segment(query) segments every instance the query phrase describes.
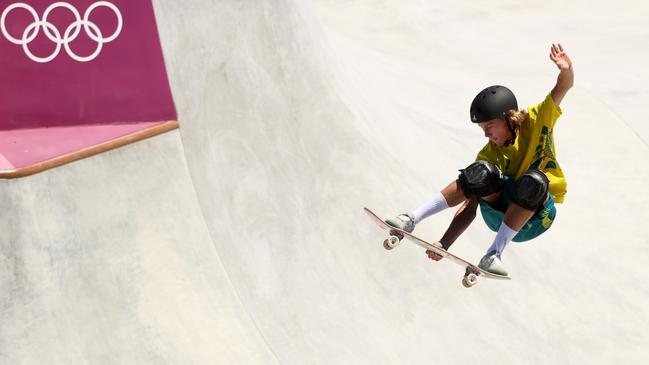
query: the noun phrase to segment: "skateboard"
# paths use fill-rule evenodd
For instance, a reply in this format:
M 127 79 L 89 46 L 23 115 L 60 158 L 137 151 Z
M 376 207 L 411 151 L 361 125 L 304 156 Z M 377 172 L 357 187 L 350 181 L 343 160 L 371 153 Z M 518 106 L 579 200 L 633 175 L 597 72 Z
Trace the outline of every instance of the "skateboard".
M 510 280 L 511 277 L 490 273 L 451 253 L 441 248 L 434 246 L 430 243 L 407 232 L 391 226 L 386 223 L 368 208 L 364 208 L 365 212 L 373 222 L 374 222 L 381 228 L 388 231 L 390 236 L 384 240 L 383 245 L 386 250 L 391 250 L 400 244 L 403 239 L 407 237 L 407 241 L 434 252 L 446 259 L 459 265 L 465 269 L 465 273 L 462 282 L 464 287 L 469 288 L 476 284 L 479 276 L 491 279 L 502 280 Z

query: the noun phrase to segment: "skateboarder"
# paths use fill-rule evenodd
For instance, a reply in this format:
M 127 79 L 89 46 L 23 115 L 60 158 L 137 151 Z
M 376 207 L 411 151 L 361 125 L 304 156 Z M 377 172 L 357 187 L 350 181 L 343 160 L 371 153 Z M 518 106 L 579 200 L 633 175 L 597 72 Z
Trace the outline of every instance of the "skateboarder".
M 430 200 L 412 212 L 399 215 L 386 221 L 389 225 L 411 232 L 420 221 L 447 208 L 462 204 L 444 235 L 433 245 L 448 249 L 473 221 L 478 205 L 486 225 L 497 234 L 478 266 L 484 270 L 495 274 L 508 275 L 502 263 L 502 254 L 509 241 L 521 242 L 531 240 L 549 229 L 556 215 L 555 203 L 563 203 L 567 184 L 555 154 L 553 134 L 554 125 L 562 112 L 559 105 L 575 80 L 571 60 L 560 44 L 551 44 L 550 58 L 560 70 L 556 85 L 542 102 L 519 111 L 516 97 L 507 87 L 495 85 L 485 88 L 474 99 L 470 108 L 470 120 L 479 126 L 489 140 L 478 154 L 475 162 L 460 171 L 458 179 L 453 181 Z M 428 256 L 435 261 L 441 260 L 440 256 L 431 251 L 427 251 Z

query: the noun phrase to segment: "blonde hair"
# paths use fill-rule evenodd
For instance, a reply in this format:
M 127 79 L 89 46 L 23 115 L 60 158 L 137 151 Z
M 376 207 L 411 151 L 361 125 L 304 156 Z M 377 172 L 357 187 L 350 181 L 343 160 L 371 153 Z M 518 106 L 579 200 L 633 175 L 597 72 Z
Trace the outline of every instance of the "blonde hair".
M 507 114 L 507 121 L 510 125 L 515 134 L 514 137 L 515 139 L 517 137 L 521 128 L 522 124 L 528 122 L 529 118 L 529 113 L 525 110 L 519 110 L 511 109 Z

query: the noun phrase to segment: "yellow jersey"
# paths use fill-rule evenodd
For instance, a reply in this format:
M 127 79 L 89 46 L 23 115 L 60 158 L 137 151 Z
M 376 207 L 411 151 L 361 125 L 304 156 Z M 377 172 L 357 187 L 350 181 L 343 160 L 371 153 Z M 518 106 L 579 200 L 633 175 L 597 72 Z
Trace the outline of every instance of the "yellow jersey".
M 513 144 L 508 146 L 498 146 L 489 141 L 479 153 L 476 159 L 490 162 L 499 167 L 504 175 L 516 180 L 529 169 L 535 168 L 544 172 L 549 180 L 549 190 L 553 195 L 556 203 L 563 203 L 567 188 L 567 183 L 556 157 L 553 135 L 553 129 L 557 120 L 562 114 L 560 107 L 556 104 L 549 93 L 544 101 L 537 105 L 528 107 L 529 120 L 522 124 L 518 135 Z

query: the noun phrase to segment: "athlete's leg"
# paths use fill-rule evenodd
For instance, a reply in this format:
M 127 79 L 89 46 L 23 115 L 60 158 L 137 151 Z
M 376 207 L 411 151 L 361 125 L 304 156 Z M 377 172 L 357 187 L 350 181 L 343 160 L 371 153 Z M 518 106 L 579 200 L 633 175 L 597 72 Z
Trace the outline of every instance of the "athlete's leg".
M 457 179 L 448 184 L 446 187 L 441 190 L 441 194 L 443 195 L 449 207 L 454 207 L 465 201 L 466 197 Z
M 421 206 L 413 212 L 415 223 L 420 221 L 447 208 L 456 206 L 475 196 L 480 197 L 490 197 L 491 201 L 497 199 L 499 195 L 493 193 L 498 193 L 502 188 L 503 177 L 501 172 L 498 167 L 490 163 L 483 161 L 476 161 L 470 165 L 465 169 L 460 170 L 460 174 L 457 179 L 451 182 L 437 194 L 432 200 Z
M 450 225 L 443 236 L 439 241 L 434 243 L 435 246 L 442 247 L 447 250 L 461 234 L 465 231 L 475 218 L 477 208 L 479 204 L 479 199 L 484 199 L 490 203 L 497 202 L 500 197 L 503 185 L 504 178 L 501 171 L 494 165 L 485 161 L 476 161 L 466 168 L 462 170 L 457 180 L 453 181 L 445 188 L 441 192 L 446 198 L 450 206 L 454 206 L 464 203 L 456 213 Z M 442 257 L 431 251 L 427 251 L 428 257 L 438 262 Z
M 516 203 L 512 202 L 509 205 L 505 213 L 504 219 L 503 223 L 511 229 L 517 231 L 518 231 L 524 226 L 535 213 L 535 211 L 523 208 Z
M 451 182 L 430 200 L 410 213 L 401 214 L 394 218 L 386 220 L 386 224 L 411 232 L 414 230 L 414 226 L 424 219 L 430 216 L 438 213 L 450 207 L 456 206 L 475 196 L 480 197 L 487 196 L 499 191 L 502 189 L 503 179 L 502 173 L 497 166 L 485 161 L 476 161 L 466 168 L 461 170 L 457 180 Z
M 451 183 L 441 191 L 437 193 L 428 201 L 411 212 L 398 215 L 394 218 L 387 219 L 386 223 L 394 227 L 399 228 L 408 232 L 412 232 L 416 224 L 428 217 L 438 213 L 446 209 L 457 205 L 465 199 L 457 181 Z
M 510 204 L 506 211 L 504 219 L 504 223 L 512 229 L 517 231 L 521 229 L 535 213 L 537 209 L 545 204 L 549 198 L 549 181 L 546 175 L 540 171 L 532 168 L 520 177 L 516 184 L 516 190 L 514 202 Z
M 490 269 L 488 271 L 504 274 L 507 274 L 500 261 L 502 253 L 507 245 L 516 235 L 520 230 L 535 214 L 537 209 L 545 204 L 549 198 L 549 181 L 545 175 L 540 170 L 529 170 L 517 181 L 514 201 L 509 204 L 505 213 L 504 219 L 492 244 L 487 250 L 487 253 L 481 262 L 481 267 Z
M 521 207 L 518 203 L 512 202 L 509 205 L 505 213 L 504 219 L 500 229 L 499 234 L 503 231 L 504 235 L 494 240 L 494 242 L 488 251 L 494 249 L 501 255 L 507 243 L 512 240 L 515 235 L 523 228 L 532 217 L 536 214 L 536 210 L 532 210 Z M 545 205 L 549 198 L 549 195 L 548 195 L 541 205 Z M 502 247 L 498 246 L 502 245 Z
M 455 180 L 451 182 L 430 200 L 412 212 L 415 217 L 415 224 L 422 220 L 441 211 L 450 207 L 454 207 L 467 202 L 469 199 L 462 188 L 459 180 Z M 480 198 L 491 203 L 498 201 L 501 193 L 499 192 Z

